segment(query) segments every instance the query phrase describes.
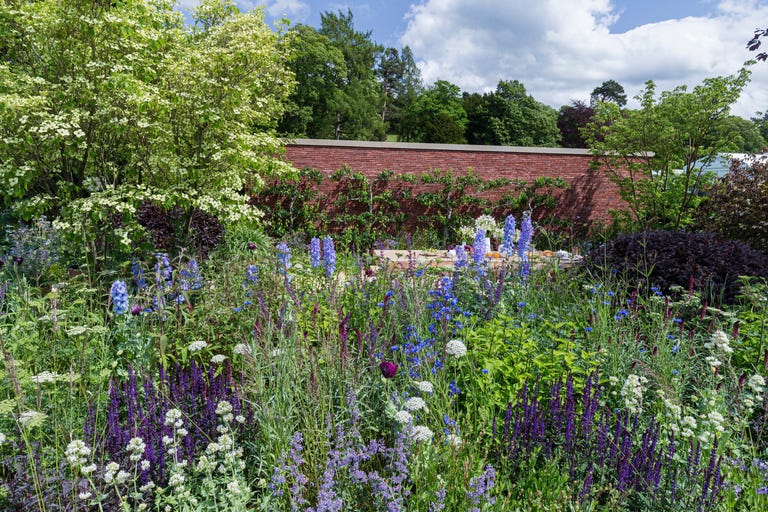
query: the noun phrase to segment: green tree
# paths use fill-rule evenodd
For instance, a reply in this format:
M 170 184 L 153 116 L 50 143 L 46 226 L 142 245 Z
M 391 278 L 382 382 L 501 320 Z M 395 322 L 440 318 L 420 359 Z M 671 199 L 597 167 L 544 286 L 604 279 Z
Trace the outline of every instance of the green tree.
M 187 225 L 193 209 L 201 209 L 227 221 L 253 217 L 257 212 L 246 203 L 245 185 L 258 186 L 262 176 L 288 171 L 289 167 L 273 158 L 280 144 L 269 134 L 281 112 L 293 79 L 284 67 L 287 54 L 280 34 L 266 27 L 261 9 L 241 14 L 229 0 L 204 0 L 196 11 L 197 27 L 189 29 L 170 1 L 126 0 L 114 3 L 96 0 L 45 0 L 0 4 L 0 18 L 6 23 L 0 33 L 0 172 L 2 205 L 24 219 L 43 214 L 58 215 L 71 233 L 82 234 L 94 253 L 106 244 L 97 245 L 96 233 L 116 235 L 116 240 L 130 245 L 132 215 L 140 202 L 147 200 L 186 210 Z
M 641 105 L 639 110 L 620 112 L 618 105 L 611 103 L 599 103 L 594 121 L 586 130 L 590 147 L 596 162 L 618 186 L 621 197 L 628 203 L 629 211 L 617 218 L 623 229 L 682 228 L 690 223 L 692 210 L 703 200 L 697 193 L 706 178 L 701 167 L 730 144 L 732 133 L 726 133 L 721 137 L 716 136 L 717 123 L 728 116 L 730 106 L 737 100 L 743 88 L 749 80 L 749 71 L 745 66 L 734 76 L 709 78 L 689 92 L 684 85 L 661 93 L 657 99 L 655 83 L 648 81 L 644 90 L 637 98 Z
M 590 104 L 593 108 L 598 102 L 612 102 L 621 108 L 627 104 L 627 97 L 625 93 L 624 87 L 614 80 L 607 80 L 593 90 L 590 96 Z
M 755 117 L 751 118 L 751 121 L 755 124 L 764 140 L 768 143 L 768 112 L 757 112 Z
M 343 52 L 332 43 L 328 37 L 317 32 L 314 28 L 304 25 L 297 25 L 289 30 L 291 49 L 291 54 L 288 65 L 295 77 L 297 85 L 290 96 L 284 113 L 278 125 L 278 132 L 290 136 L 322 138 L 334 138 L 335 130 L 333 112 L 337 111 L 337 104 L 344 104 L 344 94 L 343 89 L 347 76 L 347 68 Z
M 714 125 L 711 135 L 707 136 L 706 145 L 711 145 L 715 143 L 719 140 L 726 140 L 730 144 L 723 149 L 727 151 L 743 153 L 759 153 L 766 146 L 766 142 L 760 131 L 760 127 L 753 121 L 747 120 L 738 116 L 731 115 L 724 118 Z
M 386 48 L 380 58 L 376 73 L 381 85 L 383 96 L 383 101 L 381 105 L 381 119 L 388 123 L 388 133 L 399 133 L 404 111 L 411 107 L 423 90 L 420 73 L 409 47 L 405 46 L 400 52 L 395 48 Z
M 412 130 L 409 140 L 434 143 L 465 143 L 464 132 L 466 124 L 466 113 L 462 105 L 460 88 L 456 85 L 444 80 L 438 80 L 417 99 L 407 113 L 409 126 Z
M 371 40 L 371 32 L 359 32 L 355 30 L 352 11 L 348 10 L 346 14 L 341 12 L 335 13 L 326 12 L 321 15 L 321 26 L 319 33 L 327 38 L 343 55 L 346 68 L 346 75 L 343 79 L 339 94 L 331 109 L 323 114 L 324 128 L 320 135 L 327 133 L 328 127 L 332 128 L 333 139 L 357 139 L 362 140 L 381 139 L 385 137 L 385 124 L 381 117 L 379 108 L 383 101 L 383 95 L 375 73 L 375 65 L 383 48 Z
M 537 101 L 526 92 L 524 85 L 516 80 L 511 81 L 500 81 L 495 92 L 483 95 L 480 105 L 476 105 L 473 114 L 469 121 L 468 141 L 476 144 L 531 146 L 556 146 L 560 137 L 560 132 L 557 127 L 557 111 L 552 108 Z

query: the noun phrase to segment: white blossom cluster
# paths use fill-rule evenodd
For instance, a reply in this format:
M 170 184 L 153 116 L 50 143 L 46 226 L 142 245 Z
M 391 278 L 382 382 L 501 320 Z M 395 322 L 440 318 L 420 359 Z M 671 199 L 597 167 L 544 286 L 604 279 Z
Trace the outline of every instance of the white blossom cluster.
M 426 402 L 420 397 L 411 397 L 406 401 L 405 406 L 406 410 L 411 412 L 421 410 L 426 408 Z
M 406 410 L 401 410 L 396 413 L 394 417 L 395 421 L 396 421 L 400 424 L 408 424 L 412 423 L 413 419 L 412 415 Z
M 189 352 L 194 353 L 202 350 L 208 346 L 207 342 L 203 340 L 197 340 L 190 344 L 188 347 Z
M 723 330 L 719 330 L 712 334 L 710 341 L 704 344 L 705 347 L 711 350 L 716 350 L 721 352 L 724 354 L 731 354 L 733 350 L 729 343 L 729 337 Z
M 414 383 L 416 387 L 420 392 L 432 394 L 433 392 L 433 385 L 431 382 L 427 381 L 416 381 Z
M 445 349 L 446 354 L 458 359 L 466 355 L 467 351 L 466 345 L 462 341 L 457 339 L 454 339 L 447 342 Z
M 642 411 L 643 394 L 643 385 L 647 383 L 647 378 L 633 374 L 630 374 L 626 379 L 620 393 L 624 401 L 627 410 L 632 414 L 638 413 Z
M 434 434 L 428 427 L 421 425 L 414 427 L 411 433 L 412 439 L 418 442 L 429 442 L 433 438 Z

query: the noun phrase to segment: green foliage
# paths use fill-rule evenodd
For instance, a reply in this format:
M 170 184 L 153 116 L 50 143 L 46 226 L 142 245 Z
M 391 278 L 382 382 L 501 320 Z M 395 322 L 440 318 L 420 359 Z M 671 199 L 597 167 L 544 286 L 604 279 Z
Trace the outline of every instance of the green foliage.
M 335 213 L 330 224 L 331 230 L 339 233 L 344 245 L 361 254 L 374 245 L 374 242 L 396 234 L 398 228 L 406 220 L 407 214 L 401 207 L 403 196 L 402 191 L 398 191 L 391 185 L 396 179 L 395 173 L 384 171 L 371 180 L 363 174 L 345 167 L 333 173 L 329 179 L 337 183 L 334 203 Z
M 427 224 L 440 233 L 443 245 L 456 236 L 460 227 L 474 219 L 474 212 L 492 207 L 492 202 L 479 196 L 482 191 L 499 189 L 510 183 L 508 180 L 501 179 L 495 180 L 484 180 L 469 169 L 464 175 L 451 170 L 447 171 L 436 169 L 417 177 L 421 183 L 434 186 L 433 190 L 420 192 L 415 196 L 416 202 L 426 208 L 425 213 L 419 218 L 420 222 Z
M 561 134 L 557 126 L 557 111 L 537 101 L 526 92 L 524 85 L 516 80 L 510 81 L 501 80 L 494 92 L 485 94 L 479 100 L 475 99 L 467 106 L 472 109 L 467 129 L 467 140 L 472 144 L 556 147 Z M 465 97 L 465 101 L 473 97 Z
M 599 366 L 599 357 L 594 353 L 588 353 L 572 338 L 572 333 L 578 330 L 578 325 L 571 321 L 544 320 L 532 322 L 530 318 L 499 314 L 494 319 L 468 331 L 465 336 L 479 366 L 487 370 L 488 378 L 476 378 L 479 391 L 487 401 L 486 405 L 497 411 L 503 410 L 509 402 L 514 402 L 523 385 L 539 378 L 544 382 L 561 380 L 570 374 L 575 376 L 574 387 L 581 389 L 587 376 Z
M 438 80 L 422 94 L 418 98 L 406 112 L 407 121 L 404 127 L 404 133 L 400 133 L 401 138 L 408 141 L 438 143 L 465 143 L 464 132 L 467 121 L 466 113 L 461 103 L 461 92 L 459 87 L 449 82 L 442 80 Z
M 611 102 L 615 104 L 620 108 L 625 106 L 627 102 L 627 99 L 624 88 L 619 83 L 614 80 L 607 80 L 593 90 L 590 96 L 590 105 L 594 107 L 597 103 L 604 102 Z
M 268 234 L 276 238 L 282 238 L 289 235 L 303 234 L 309 236 L 315 236 L 323 232 L 328 221 L 326 212 L 321 209 L 323 197 L 319 190 L 323 177 L 322 173 L 314 169 L 301 169 L 295 176 L 276 180 L 256 193 L 251 200 L 256 204 L 262 205 L 265 212 L 264 221 L 265 228 Z
M 729 145 L 729 138 L 714 138 L 717 123 L 728 115 L 729 108 L 736 100 L 749 79 L 749 71 L 743 67 L 737 75 L 707 79 L 690 92 L 683 86 L 662 93 L 657 100 L 654 82 L 648 81 L 645 88 L 637 98 L 641 105 L 639 110 L 622 112 L 614 103 L 599 103 L 594 120 L 585 131 L 597 165 L 605 170 L 610 179 L 617 185 L 621 196 L 628 206 L 628 213 L 617 217 L 623 229 L 682 228 L 691 223 L 693 210 L 701 203 L 702 197 L 697 193 L 708 179 L 702 169 L 705 164 Z

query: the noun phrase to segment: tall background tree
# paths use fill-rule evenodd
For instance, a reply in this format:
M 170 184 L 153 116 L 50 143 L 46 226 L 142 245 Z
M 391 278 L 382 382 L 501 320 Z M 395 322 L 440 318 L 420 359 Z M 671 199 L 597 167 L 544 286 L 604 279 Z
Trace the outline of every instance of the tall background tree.
M 395 48 L 387 48 L 382 55 L 375 71 L 380 83 L 383 95 L 383 101 L 381 107 L 381 120 L 387 123 L 387 132 L 391 134 L 403 133 L 406 140 L 411 136 L 407 127 L 401 127 L 402 122 L 408 122 L 404 115 L 415 102 L 424 89 L 422 83 L 419 69 L 416 64 L 411 49 L 407 46 L 400 51 Z
M 593 108 L 597 103 L 604 102 L 610 102 L 615 104 L 621 108 L 627 104 L 627 97 L 624 88 L 619 83 L 614 80 L 607 80 L 593 90 L 590 96 L 590 104 Z
M 456 85 L 444 80 L 438 80 L 421 95 L 417 99 L 405 114 L 407 119 L 407 126 L 412 129 L 409 135 L 410 140 L 420 142 L 443 143 L 465 143 L 464 133 L 467 120 L 466 113 L 462 105 L 460 88 Z
M 465 103 L 471 112 L 468 122 L 467 140 L 473 144 L 529 146 L 557 146 L 560 135 L 557 125 L 557 111 L 552 108 L 537 101 L 527 93 L 523 84 L 516 80 L 510 81 L 501 80 L 494 92 L 485 94 L 481 97 L 474 95 L 465 95 Z
M 319 33 L 324 36 L 343 54 L 346 67 L 346 76 L 342 81 L 339 97 L 333 104 L 333 110 L 327 112 L 328 122 L 333 128 L 333 139 L 358 139 L 362 140 L 383 139 L 385 135 L 385 125 L 379 113 L 380 106 L 384 100 L 382 91 L 378 84 L 375 72 L 375 65 L 383 49 L 380 45 L 371 41 L 371 32 L 358 32 L 354 27 L 352 11 L 348 10 L 346 14 L 341 12 L 321 14 L 321 26 Z

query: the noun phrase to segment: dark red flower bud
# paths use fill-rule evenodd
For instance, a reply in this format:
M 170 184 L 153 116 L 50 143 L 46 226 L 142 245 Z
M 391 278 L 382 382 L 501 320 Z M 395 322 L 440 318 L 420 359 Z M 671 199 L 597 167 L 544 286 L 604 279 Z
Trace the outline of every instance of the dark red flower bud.
M 13 256 L 12 259 L 14 264 L 19 265 L 20 265 L 23 263 L 24 259 L 23 257 L 19 256 Z
M 130 310 L 131 315 L 136 316 L 137 316 L 142 312 L 142 308 L 140 305 L 136 304 L 137 305 L 133 305 Z
M 398 369 L 398 365 L 392 362 L 384 361 L 380 363 L 379 367 L 383 376 L 388 379 L 394 377 Z
M 247 247 L 250 250 L 255 250 L 257 246 L 256 245 L 254 242 L 248 242 Z

